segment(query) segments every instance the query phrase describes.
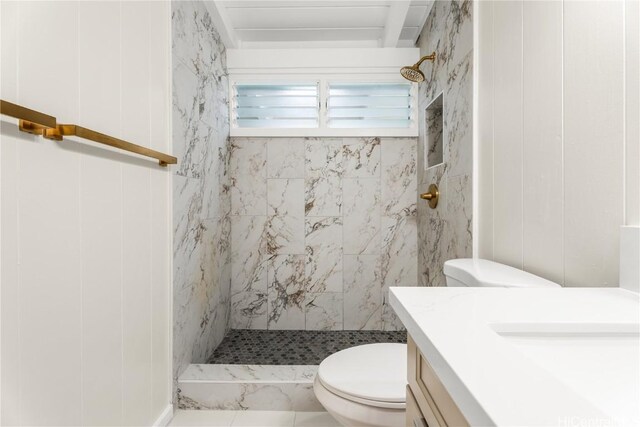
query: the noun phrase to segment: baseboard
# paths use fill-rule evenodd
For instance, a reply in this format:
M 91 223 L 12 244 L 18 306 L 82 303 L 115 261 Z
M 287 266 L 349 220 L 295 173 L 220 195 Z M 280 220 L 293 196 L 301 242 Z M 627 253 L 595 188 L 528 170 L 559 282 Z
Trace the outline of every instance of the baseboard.
M 165 409 L 158 418 L 153 424 L 154 427 L 166 427 L 170 422 L 173 417 L 173 405 L 169 404 Z

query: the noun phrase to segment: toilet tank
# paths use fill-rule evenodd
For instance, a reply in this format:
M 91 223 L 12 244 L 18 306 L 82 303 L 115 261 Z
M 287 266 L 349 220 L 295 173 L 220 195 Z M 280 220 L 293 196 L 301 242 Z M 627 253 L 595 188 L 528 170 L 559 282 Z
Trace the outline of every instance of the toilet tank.
M 444 271 L 447 286 L 460 287 L 460 286 L 475 287 L 502 287 L 525 288 L 553 288 L 560 287 L 560 285 L 527 272 L 502 264 L 488 260 L 480 259 L 465 258 L 449 260 L 444 263 Z

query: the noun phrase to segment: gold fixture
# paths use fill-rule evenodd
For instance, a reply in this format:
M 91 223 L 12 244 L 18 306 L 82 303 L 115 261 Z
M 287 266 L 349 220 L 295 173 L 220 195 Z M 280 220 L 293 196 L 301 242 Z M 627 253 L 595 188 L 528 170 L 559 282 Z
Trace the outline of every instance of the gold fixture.
M 431 184 L 428 189 L 428 192 L 420 194 L 420 198 L 429 202 L 429 207 L 433 209 L 437 208 L 439 197 L 439 190 L 437 185 L 435 184 Z
M 1 114 L 28 121 L 33 123 L 39 128 L 45 127 L 48 128 L 56 128 L 56 118 L 37 111 L 26 108 L 19 105 L 8 102 L 9 101 L 0 100 L 0 110 Z M 24 129 L 26 133 L 31 131 Z
M 42 136 L 50 140 L 62 141 L 64 136 L 75 136 L 86 139 L 126 151 L 138 154 L 159 160 L 159 166 L 164 166 L 177 163 L 177 158 L 151 149 L 106 135 L 77 125 L 69 124 L 62 124 L 58 125 L 56 118 L 0 99 L 0 114 L 7 115 L 19 119 L 19 129 L 22 131 Z
M 62 124 L 53 129 L 45 129 L 43 136 L 48 139 L 60 141 L 63 139 L 63 136 L 75 136 L 120 149 L 156 159 L 159 161 L 160 166 L 166 166 L 169 164 L 176 164 L 178 160 L 174 157 L 136 144 L 122 140 L 79 126 L 71 124 Z
M 424 56 L 415 64 L 412 66 L 406 66 L 400 69 L 400 73 L 404 78 L 412 82 L 420 83 L 425 80 L 424 74 L 419 68 L 422 63 L 426 60 L 435 61 L 436 57 L 436 53 L 434 51 L 432 54 Z

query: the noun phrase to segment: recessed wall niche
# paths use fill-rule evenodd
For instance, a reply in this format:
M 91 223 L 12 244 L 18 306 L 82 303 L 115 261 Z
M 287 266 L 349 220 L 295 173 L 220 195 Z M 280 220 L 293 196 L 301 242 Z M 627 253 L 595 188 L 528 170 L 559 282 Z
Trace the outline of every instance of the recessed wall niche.
M 441 93 L 426 107 L 425 114 L 425 142 L 424 146 L 425 166 L 427 168 L 443 163 L 443 94 Z

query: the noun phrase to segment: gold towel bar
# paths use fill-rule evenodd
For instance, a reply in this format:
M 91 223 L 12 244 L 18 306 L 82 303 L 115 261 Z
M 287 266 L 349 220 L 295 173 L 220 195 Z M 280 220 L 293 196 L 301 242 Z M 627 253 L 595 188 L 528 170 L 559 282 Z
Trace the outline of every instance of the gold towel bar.
M 136 144 L 135 144 L 106 135 L 77 125 L 69 124 L 60 124 L 54 129 L 44 129 L 43 136 L 48 139 L 57 140 L 62 140 L 64 136 L 75 136 L 113 147 L 145 156 L 157 159 L 162 167 L 168 164 L 177 164 L 177 158 Z
M 41 127 L 56 128 L 56 118 L 34 110 L 32 110 L 0 99 L 0 110 L 1 114 L 35 123 Z
M 177 163 L 177 158 L 148 148 L 100 133 L 77 125 L 69 124 L 62 124 L 58 125 L 55 118 L 33 110 L 2 100 L 0 106 L 0 113 L 9 116 L 20 119 L 19 126 L 20 130 L 34 134 L 41 135 L 45 138 L 60 141 L 66 136 L 75 136 L 120 149 L 156 159 L 159 161 L 160 166 L 164 166 Z

